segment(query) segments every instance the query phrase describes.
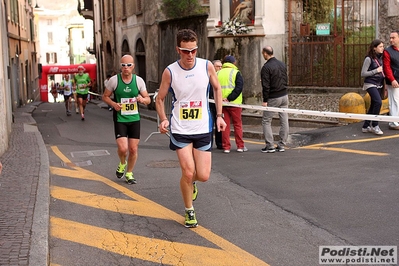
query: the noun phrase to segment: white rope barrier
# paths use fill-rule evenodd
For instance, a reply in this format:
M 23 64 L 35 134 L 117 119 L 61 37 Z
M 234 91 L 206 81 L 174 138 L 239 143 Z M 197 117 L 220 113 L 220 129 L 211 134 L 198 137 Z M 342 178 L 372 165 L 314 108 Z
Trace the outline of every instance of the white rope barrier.
M 92 95 L 98 96 L 102 97 L 102 95 L 89 91 L 88 93 Z
M 103 97 L 101 96 L 103 95 L 99 94 L 89 91 L 88 93 L 92 95 L 98 96 Z M 156 93 L 149 93 L 149 96 L 152 96 Z
M 279 112 L 297 114 L 301 115 L 305 115 L 325 117 L 331 117 L 347 119 L 366 120 L 376 121 L 393 122 L 399 122 L 399 116 L 376 115 L 362 114 L 348 113 L 336 112 L 318 111 L 310 110 L 292 109 L 288 108 L 266 107 L 255 105 L 236 104 L 228 102 L 223 102 L 223 106 L 229 106 L 236 107 L 253 110 Z M 102 95 L 95 93 L 89 91 L 90 94 L 98 96 L 102 96 Z M 215 103 L 213 99 L 209 99 L 209 102 Z M 152 96 L 156 93 L 149 93 L 150 96 Z
M 295 109 L 283 108 L 270 107 L 266 107 L 255 105 L 234 104 L 229 102 L 223 102 L 223 106 L 229 106 L 242 108 L 247 109 L 263 111 L 268 111 L 288 113 L 303 115 L 307 115 L 325 117 L 331 117 L 347 119 L 366 120 L 376 121 L 395 122 L 399 122 L 399 116 L 376 115 L 362 114 L 349 113 L 333 112 L 328 112 L 308 110 Z M 210 99 L 209 102 L 214 102 L 214 100 Z

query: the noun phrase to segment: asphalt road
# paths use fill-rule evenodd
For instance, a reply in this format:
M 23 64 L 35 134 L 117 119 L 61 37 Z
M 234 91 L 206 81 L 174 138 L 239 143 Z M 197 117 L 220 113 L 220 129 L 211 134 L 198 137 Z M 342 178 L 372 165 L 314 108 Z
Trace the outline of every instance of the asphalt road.
M 134 171 L 138 184 L 128 185 L 114 176 L 118 161 L 113 133 L 112 112 L 89 103 L 84 122 L 77 113 L 67 117 L 62 103 L 44 103 L 32 114 L 48 148 L 51 169 L 50 240 L 50 262 L 54 265 L 187 265 L 318 265 L 319 245 L 399 245 L 399 230 L 398 226 L 399 178 L 397 171 L 398 142 L 399 132 L 388 130 L 386 122 L 379 124 L 385 133 L 382 137 L 360 132 L 360 124 L 301 132 L 310 142 L 301 147 L 290 146 L 284 153 L 264 154 L 259 151 L 264 145 L 262 140 L 245 139 L 249 152 L 225 154 L 218 150 L 213 151 L 212 175 L 208 182 L 199 184 L 199 196 L 194 205 L 200 226 L 196 229 L 187 229 L 182 226 L 184 209 L 179 189 L 180 171 L 175 153 L 168 149 L 168 139 L 166 135 L 154 134 L 147 142 L 143 141 L 157 128 L 154 121 L 143 119 L 138 161 Z

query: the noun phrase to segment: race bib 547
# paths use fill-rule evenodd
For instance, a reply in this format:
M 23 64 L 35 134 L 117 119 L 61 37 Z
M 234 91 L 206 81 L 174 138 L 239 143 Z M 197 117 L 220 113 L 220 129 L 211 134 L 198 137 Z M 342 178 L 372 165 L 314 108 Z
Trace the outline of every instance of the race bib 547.
M 180 102 L 179 110 L 180 108 L 179 116 L 180 120 L 201 120 L 202 118 L 202 101 L 188 101 L 186 102 Z

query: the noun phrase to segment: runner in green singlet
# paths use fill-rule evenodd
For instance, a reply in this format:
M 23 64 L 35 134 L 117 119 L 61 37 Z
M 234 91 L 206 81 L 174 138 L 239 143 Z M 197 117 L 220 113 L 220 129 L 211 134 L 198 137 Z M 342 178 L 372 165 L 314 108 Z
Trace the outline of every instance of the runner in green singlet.
M 140 120 L 139 103 L 147 105 L 151 102 L 144 80 L 133 73 L 134 67 L 134 61 L 131 55 L 126 55 L 121 58 L 121 73 L 113 76 L 108 81 L 103 96 L 103 101 L 114 109 L 114 128 L 116 141 L 118 148 L 118 154 L 120 161 L 116 171 L 117 179 L 125 176 L 127 184 L 135 184 L 136 180 L 133 176 L 133 171 L 138 155 L 138 147 L 140 136 Z M 114 101 L 109 97 L 114 93 Z
M 85 119 L 84 112 L 86 106 L 89 89 L 91 85 L 91 81 L 90 76 L 86 73 L 84 73 L 85 69 L 82 65 L 78 66 L 78 74 L 75 75 L 74 79 L 76 87 L 76 91 L 77 99 L 81 116 L 81 120 L 83 121 Z

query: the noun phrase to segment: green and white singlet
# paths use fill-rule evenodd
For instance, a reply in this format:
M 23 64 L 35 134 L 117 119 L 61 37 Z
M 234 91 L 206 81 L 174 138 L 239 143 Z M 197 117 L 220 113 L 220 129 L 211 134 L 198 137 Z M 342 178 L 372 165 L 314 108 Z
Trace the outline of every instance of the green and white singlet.
M 122 109 L 118 112 L 116 116 L 117 122 L 134 122 L 140 120 L 140 116 L 138 107 L 137 96 L 139 95 L 139 91 L 146 91 L 146 87 L 143 79 L 138 76 L 133 74 L 131 82 L 127 84 L 122 79 L 121 74 L 118 74 L 110 78 L 107 85 L 107 89 L 113 89 L 114 95 L 114 101 L 122 104 Z

